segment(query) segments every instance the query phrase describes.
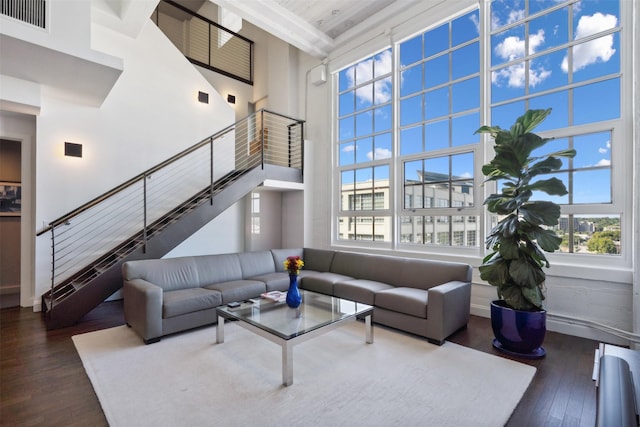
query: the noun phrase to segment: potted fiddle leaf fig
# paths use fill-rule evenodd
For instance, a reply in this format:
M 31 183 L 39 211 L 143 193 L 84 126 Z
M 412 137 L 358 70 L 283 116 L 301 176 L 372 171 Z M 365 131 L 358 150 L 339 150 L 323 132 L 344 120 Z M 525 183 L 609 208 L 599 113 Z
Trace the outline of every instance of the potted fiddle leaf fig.
M 498 182 L 498 193 L 489 195 L 484 202 L 489 212 L 498 215 L 499 221 L 490 232 L 485 241 L 486 247 L 490 252 L 484 259 L 479 269 L 481 278 L 497 288 L 498 300 L 491 303 L 491 318 L 495 338 L 492 345 L 499 350 L 517 356 L 529 358 L 540 358 L 546 354 L 541 346 L 546 330 L 546 311 L 544 305 L 546 272 L 542 269 L 550 266 L 544 252 L 555 252 L 559 247 L 562 239 L 549 227 L 557 225 L 560 214 L 560 206 L 549 200 L 532 200 L 533 195 L 540 192 L 560 196 L 567 194 L 567 189 L 561 179 L 547 176 L 562 167 L 561 157 L 573 158 L 576 153 L 572 148 L 539 156 L 531 154 L 545 145 L 550 140 L 531 132 L 551 113 L 551 109 L 541 110 L 529 110 L 515 121 L 508 131 L 496 126 L 482 126 L 475 133 L 488 133 L 494 141 L 495 157 L 481 168 L 486 182 L 494 181 Z

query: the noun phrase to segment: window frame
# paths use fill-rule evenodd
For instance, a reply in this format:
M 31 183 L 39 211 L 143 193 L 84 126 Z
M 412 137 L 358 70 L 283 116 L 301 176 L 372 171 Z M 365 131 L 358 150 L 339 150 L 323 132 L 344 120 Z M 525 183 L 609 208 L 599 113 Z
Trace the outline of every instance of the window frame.
M 479 213 L 474 217 L 479 228 L 477 236 L 478 246 L 470 251 L 466 248 L 409 244 L 403 243 L 400 228 L 403 219 L 404 193 L 401 188 L 404 178 L 402 164 L 406 159 L 424 157 L 425 152 L 400 157 L 399 136 L 400 129 L 398 105 L 400 89 L 398 85 L 399 44 L 478 8 L 480 16 L 480 116 L 482 124 L 491 124 L 491 31 L 489 27 L 490 5 L 491 0 L 464 1 L 462 5 L 446 5 L 434 14 L 420 14 L 397 27 L 391 28 L 389 37 L 369 41 L 348 52 L 344 49 L 332 64 L 332 75 L 338 76 L 339 71 L 383 50 L 391 48 L 393 53 L 392 81 L 393 85 L 393 156 L 390 162 L 390 190 L 392 205 L 390 214 L 393 219 L 394 229 L 391 241 L 384 246 L 392 250 L 458 258 L 467 258 L 475 266 L 487 252 L 484 246 L 484 240 L 491 223 L 491 217 L 482 204 L 484 198 L 495 191 L 495 182 L 482 184 L 481 167 L 493 157 L 492 145 L 487 135 L 482 135 L 474 153 L 475 158 L 474 171 L 475 184 L 474 205 Z M 556 252 L 548 255 L 553 271 L 569 272 L 579 277 L 594 277 L 581 271 L 586 267 L 603 271 L 611 267 L 619 269 L 618 278 L 626 277 L 625 271 L 631 266 L 633 242 L 630 236 L 636 228 L 633 224 L 633 202 L 625 183 L 633 171 L 633 145 L 630 138 L 633 134 L 632 97 L 622 95 L 633 93 L 632 73 L 633 69 L 633 5 L 626 1 L 619 1 L 619 39 L 620 117 L 612 120 L 570 126 L 549 131 L 539 132 L 542 136 L 552 135 L 558 138 L 612 130 L 611 174 L 612 200 L 610 204 L 561 205 L 562 215 L 571 214 L 584 217 L 587 210 L 590 214 L 620 215 L 621 234 L 628 236 L 622 243 L 622 254 L 618 256 Z M 377 248 L 376 244 L 339 240 L 335 228 L 341 214 L 336 208 L 337 202 L 333 202 L 331 244 L 335 246 L 356 246 L 364 249 Z M 334 83 L 331 95 L 334 114 L 329 117 L 334 127 L 337 119 L 337 79 Z M 543 12 L 532 15 L 529 19 L 535 19 L 550 11 L 574 4 L 578 1 L 568 0 Z M 566 49 L 565 45 L 542 51 L 539 56 Z M 546 91 L 533 92 L 526 95 L 525 99 L 546 95 Z M 334 166 L 333 183 L 339 182 L 339 168 Z M 333 198 L 341 192 L 336 184 L 331 192 Z M 571 36 L 568 42 L 570 47 L 579 43 Z M 423 214 L 437 218 L 438 214 L 431 211 Z M 582 86 L 586 81 L 574 82 L 572 87 Z M 427 154 L 435 156 L 443 153 L 436 150 Z M 337 130 L 335 134 L 333 147 L 337 146 Z M 428 25 L 423 25 L 427 16 L 431 19 Z M 468 215 L 469 211 L 465 209 L 461 214 Z M 462 145 L 461 151 L 470 148 Z M 572 34 L 575 28 L 568 28 Z M 580 43 L 589 39 L 580 39 Z M 355 61 L 347 59 L 357 57 Z

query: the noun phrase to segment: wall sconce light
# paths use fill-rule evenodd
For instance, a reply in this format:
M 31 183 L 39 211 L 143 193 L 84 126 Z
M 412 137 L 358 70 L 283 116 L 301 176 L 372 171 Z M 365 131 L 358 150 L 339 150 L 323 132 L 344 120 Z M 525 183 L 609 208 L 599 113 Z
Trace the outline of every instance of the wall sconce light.
M 198 94 L 198 101 L 202 103 L 208 104 L 209 102 L 209 94 L 201 91 L 199 91 Z
M 82 144 L 73 143 L 69 142 L 65 142 L 65 153 L 64 151 L 65 156 L 75 157 L 79 157 L 81 158 L 83 156 L 82 151 Z
M 229 94 L 228 94 L 227 98 L 227 102 L 231 104 L 235 104 L 236 100 L 236 99 L 235 95 Z

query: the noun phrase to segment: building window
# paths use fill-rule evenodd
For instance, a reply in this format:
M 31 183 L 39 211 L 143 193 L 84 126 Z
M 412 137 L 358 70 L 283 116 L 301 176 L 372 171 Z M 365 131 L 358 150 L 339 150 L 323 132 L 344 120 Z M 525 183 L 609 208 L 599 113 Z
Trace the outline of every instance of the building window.
M 403 209 L 420 209 L 460 207 L 464 206 L 471 207 L 475 204 L 473 199 L 474 191 L 474 157 L 473 152 L 455 155 L 434 157 L 404 162 L 404 189 L 405 201 L 413 201 L 413 204 L 405 204 Z M 437 207 L 432 206 L 431 200 L 436 200 Z

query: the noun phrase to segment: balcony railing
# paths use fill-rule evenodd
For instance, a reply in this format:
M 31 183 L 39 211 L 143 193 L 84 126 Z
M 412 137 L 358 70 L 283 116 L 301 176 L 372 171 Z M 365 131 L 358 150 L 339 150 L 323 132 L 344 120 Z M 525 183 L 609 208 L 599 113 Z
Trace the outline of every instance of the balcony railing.
M 179 50 L 193 63 L 248 84 L 253 84 L 253 41 L 246 38 L 182 6 L 169 0 L 163 0 L 159 4 L 151 18 Z
M 1 0 L 0 5 L 0 13 L 41 28 L 46 28 L 46 0 Z

